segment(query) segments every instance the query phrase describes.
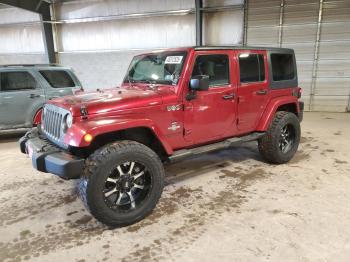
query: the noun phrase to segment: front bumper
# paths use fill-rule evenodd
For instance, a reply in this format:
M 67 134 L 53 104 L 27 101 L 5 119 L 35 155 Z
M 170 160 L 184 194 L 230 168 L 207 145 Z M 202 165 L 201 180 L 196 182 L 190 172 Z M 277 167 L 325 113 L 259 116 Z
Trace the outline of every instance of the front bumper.
M 64 179 L 75 179 L 80 177 L 83 171 L 85 159 L 79 158 L 59 148 L 53 144 L 42 135 L 37 128 L 33 128 L 33 129 L 20 139 L 19 142 L 21 152 L 29 155 L 32 161 L 33 167 L 39 171 L 49 173 L 55 174 Z

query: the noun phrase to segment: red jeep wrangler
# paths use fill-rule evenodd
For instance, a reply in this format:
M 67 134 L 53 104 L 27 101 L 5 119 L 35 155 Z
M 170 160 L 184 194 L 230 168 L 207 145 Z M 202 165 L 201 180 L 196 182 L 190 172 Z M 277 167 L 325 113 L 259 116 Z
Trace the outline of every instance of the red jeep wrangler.
M 297 151 L 300 138 L 300 124 L 303 114 L 303 102 L 299 101 L 301 90 L 298 86 L 295 56 L 292 49 L 244 47 L 197 47 L 162 50 L 136 56 L 131 63 L 122 86 L 114 89 L 65 97 L 50 101 L 44 108 L 41 125 L 27 133 L 20 141 L 21 151 L 31 156 L 33 167 L 40 171 L 51 173 L 66 179 L 80 179 L 79 190 L 82 200 L 93 216 L 103 223 L 113 227 L 123 226 L 137 222 L 150 213 L 157 203 L 162 193 L 164 177 L 163 162 L 173 161 L 196 154 L 229 147 L 242 142 L 257 140 L 260 153 L 265 160 L 271 163 L 279 164 L 288 162 Z

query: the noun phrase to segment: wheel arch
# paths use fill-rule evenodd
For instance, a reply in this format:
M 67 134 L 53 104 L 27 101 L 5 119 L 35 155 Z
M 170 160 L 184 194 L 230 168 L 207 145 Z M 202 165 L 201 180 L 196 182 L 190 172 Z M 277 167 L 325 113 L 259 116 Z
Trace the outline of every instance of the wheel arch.
M 299 105 L 297 98 L 292 97 L 290 98 L 288 97 L 283 99 L 279 98 L 273 99 L 267 106 L 261 118 L 257 127 L 257 131 L 266 131 L 270 125 L 273 119 L 276 112 L 283 111 L 294 113 L 298 118 L 300 112 Z
M 39 107 L 41 108 L 37 109 L 35 113 L 32 121 L 33 127 L 34 127 L 41 123 L 41 120 L 43 107 Z
M 100 134 L 96 136 L 88 147 L 84 149 L 86 155 L 88 155 L 99 148 L 107 144 L 120 140 L 129 140 L 137 142 L 142 144 L 152 149 L 162 160 L 166 159 L 169 154 L 169 148 L 168 150 L 162 142 L 157 135 L 151 128 L 143 126 L 139 126 L 137 127 L 133 127 L 125 129 L 117 130 Z

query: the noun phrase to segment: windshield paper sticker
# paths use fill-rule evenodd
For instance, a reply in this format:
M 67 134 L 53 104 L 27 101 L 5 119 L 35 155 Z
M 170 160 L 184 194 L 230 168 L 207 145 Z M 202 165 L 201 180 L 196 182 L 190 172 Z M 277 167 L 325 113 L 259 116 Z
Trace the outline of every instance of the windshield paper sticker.
M 165 62 L 165 64 L 180 64 L 182 62 L 183 56 L 167 56 Z

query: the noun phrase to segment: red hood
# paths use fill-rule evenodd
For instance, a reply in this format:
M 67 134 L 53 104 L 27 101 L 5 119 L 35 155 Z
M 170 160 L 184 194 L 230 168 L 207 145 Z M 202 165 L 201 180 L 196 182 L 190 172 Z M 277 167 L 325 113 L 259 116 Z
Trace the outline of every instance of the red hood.
M 174 89 L 168 86 L 162 87 L 155 87 L 153 91 L 146 87 L 137 87 L 117 88 L 100 91 L 90 92 L 85 92 L 77 95 L 67 96 L 50 101 L 50 103 L 69 110 L 72 112 L 73 116 L 80 116 L 80 107 L 85 106 L 89 115 L 102 113 L 106 113 L 112 111 L 135 108 L 157 105 L 162 103 L 162 95 L 167 94 L 174 93 Z

